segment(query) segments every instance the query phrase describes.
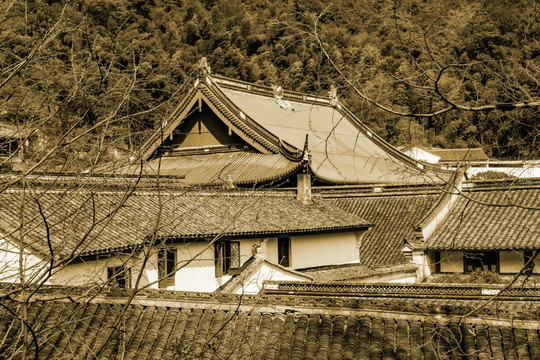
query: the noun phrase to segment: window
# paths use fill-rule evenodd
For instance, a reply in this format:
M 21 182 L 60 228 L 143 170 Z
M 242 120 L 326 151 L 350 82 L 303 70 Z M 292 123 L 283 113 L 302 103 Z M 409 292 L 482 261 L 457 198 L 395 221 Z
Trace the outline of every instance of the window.
M 107 268 L 107 275 L 109 286 L 113 287 L 124 288 L 130 288 L 131 272 L 129 268 L 126 269 L 124 265 L 120 266 L 110 267 Z
M 225 274 L 238 274 L 240 271 L 240 241 L 220 241 L 215 243 L 215 270 L 216 276 L 221 276 Z
M 532 258 L 533 252 L 530 250 L 526 251 L 524 251 L 524 265 L 527 264 L 528 261 Z
M 159 287 L 164 288 L 175 285 L 176 259 L 176 248 L 163 248 L 158 250 L 158 267 Z
M 533 273 L 534 271 L 535 266 L 535 262 L 533 260 L 527 267 L 527 264 L 532 257 L 533 255 L 533 251 L 529 251 L 524 251 L 524 266 L 526 266 L 524 270 L 525 275 L 529 275 Z
M 465 272 L 472 272 L 476 270 L 481 270 L 498 271 L 498 253 L 495 251 L 486 251 L 482 252 L 464 252 L 464 262 Z
M 441 254 L 439 251 L 435 251 L 434 253 L 434 257 L 435 273 L 441 273 Z
M 10 156 L 16 151 L 18 147 L 18 143 L 13 141 L 5 140 L 0 140 L 0 156 L 6 156 L 4 157 Z
M 290 255 L 290 237 L 278 237 L 278 264 L 287 267 L 291 266 Z

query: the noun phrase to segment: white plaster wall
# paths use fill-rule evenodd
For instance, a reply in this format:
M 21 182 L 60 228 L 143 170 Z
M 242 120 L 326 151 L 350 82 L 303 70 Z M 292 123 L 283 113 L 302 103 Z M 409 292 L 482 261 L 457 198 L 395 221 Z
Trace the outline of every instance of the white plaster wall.
M 518 273 L 523 268 L 524 264 L 524 255 L 523 251 L 499 251 L 499 269 L 500 273 Z
M 20 271 L 19 267 L 20 263 L 20 247 L 18 247 L 5 240 L 0 240 L 0 282 L 20 282 Z M 23 265 L 25 281 L 40 281 L 42 276 L 48 269 L 48 262 L 42 260 L 25 249 L 23 252 Z
M 175 275 L 175 285 L 167 288 L 169 290 L 177 290 L 199 292 L 212 292 L 231 278 L 230 274 L 217 278 L 215 277 L 214 245 L 208 246 L 208 242 L 193 242 L 188 244 L 173 245 L 177 250 L 177 265 L 179 269 Z M 126 256 L 115 257 L 71 264 L 64 267 L 55 272 L 52 283 L 58 285 L 84 286 L 90 284 L 104 284 L 107 280 L 107 267 L 124 265 L 131 268 L 132 282 L 130 283 L 134 286 L 143 260 L 142 255 L 133 255 L 132 257 Z M 150 254 L 139 285 L 144 286 L 150 284 L 149 288 L 159 289 L 157 263 L 157 247 Z M 252 256 L 253 245 L 261 243 L 257 238 L 253 240 L 244 240 L 240 241 L 241 260 L 242 264 Z
M 242 265 L 253 256 L 254 252 L 253 253 L 254 246 L 260 246 L 261 244 L 261 239 L 247 239 L 245 240 L 240 240 L 240 260 Z
M 277 237 L 267 239 L 266 250 L 265 256 L 267 260 L 273 263 L 278 263 L 278 247 Z
M 175 290 L 191 291 L 196 292 L 213 292 L 221 285 L 216 278 L 215 273 L 214 246 L 208 246 L 208 242 L 194 242 L 190 244 L 178 246 L 177 256 L 179 269 L 176 274 L 175 279 Z M 202 254 L 197 256 L 200 252 Z
M 412 251 L 412 260 L 411 262 L 417 266 L 417 271 L 416 269 L 415 275 L 416 281 L 421 282 L 425 279 L 431 275 L 432 264 L 430 264 L 429 258 L 424 251 L 418 250 L 414 250 L 416 251 Z
M 536 165 L 537 166 L 515 167 L 472 167 L 467 170 L 467 176 L 471 177 L 480 173 L 490 171 L 494 171 L 503 173 L 520 178 L 536 178 L 540 177 L 540 166 Z
M 302 268 L 329 265 L 359 262 L 359 254 L 356 245 L 356 236 L 354 232 L 344 232 L 340 233 L 334 233 L 314 235 L 295 236 L 291 237 L 291 268 Z
M 500 273 L 519 273 L 524 265 L 524 251 L 499 251 L 499 269 Z M 536 258 L 534 261 L 535 264 L 534 273 L 540 273 L 540 258 Z
M 291 273 L 286 272 L 276 267 L 271 266 L 265 263 L 263 263 L 259 269 L 249 278 L 244 280 L 243 285 L 234 292 L 237 294 L 257 294 L 263 287 L 263 283 L 265 280 L 270 281 L 270 280 L 279 281 L 310 281 L 310 280 L 298 275 Z
M 291 238 L 291 253 L 292 267 L 297 268 L 346 263 L 358 262 L 358 252 L 356 246 L 356 237 L 353 231 L 344 233 L 316 235 L 296 236 Z M 216 278 L 215 273 L 214 246 L 204 242 L 191 242 L 193 243 L 172 245 L 177 249 L 177 263 L 178 270 L 175 275 L 175 285 L 167 288 L 170 290 L 201 292 L 212 292 L 229 280 L 232 276 L 226 275 Z M 95 283 L 104 284 L 107 280 L 107 267 L 118 266 L 124 263 L 131 268 L 133 286 L 140 270 L 139 266 L 142 262 L 142 255 L 138 254 L 131 257 L 124 256 L 71 264 L 57 271 L 54 275 L 54 284 L 79 286 Z M 139 286 L 150 284 L 149 288 L 158 288 L 157 247 L 150 255 Z M 262 239 L 240 240 L 241 261 L 242 265 L 253 255 L 253 245 L 260 245 Z M 267 244 L 266 256 L 270 262 L 277 262 L 277 238 L 269 238 Z M 268 280 L 269 270 L 265 269 L 255 276 L 251 291 L 262 286 L 262 279 Z M 288 275 L 275 280 L 288 280 Z
M 440 251 L 440 258 L 441 259 L 440 266 L 440 272 L 463 273 L 463 253 L 460 251 Z
M 54 271 L 51 281 L 52 285 L 83 286 L 93 284 L 97 284 L 101 285 L 107 283 L 107 268 L 110 267 L 125 265 L 124 266 L 131 269 L 131 286 L 134 286 L 139 273 L 142 262 L 141 256 L 137 255 L 123 255 L 113 257 L 75 263 L 67 265 Z M 146 286 L 149 282 L 149 278 L 145 271 L 138 286 Z

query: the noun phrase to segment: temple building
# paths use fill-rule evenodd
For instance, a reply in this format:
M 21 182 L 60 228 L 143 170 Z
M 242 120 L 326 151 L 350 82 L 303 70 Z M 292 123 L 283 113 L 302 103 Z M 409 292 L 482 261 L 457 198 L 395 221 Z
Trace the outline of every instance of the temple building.
M 326 98 L 284 90 L 280 87 L 272 88 L 234 80 L 211 74 L 203 68 L 200 75 L 172 113 L 154 132 L 137 153 L 124 161 L 107 167 L 104 171 L 119 174 L 138 174 L 168 176 L 183 178 L 186 184 L 192 186 L 232 185 L 237 186 L 269 185 L 276 186 L 294 186 L 297 172 L 311 173 L 313 184 L 330 185 L 365 184 L 426 184 L 441 183 L 449 177 L 449 173 L 429 164 L 416 161 L 390 145 L 367 127 L 342 104 L 335 93 Z

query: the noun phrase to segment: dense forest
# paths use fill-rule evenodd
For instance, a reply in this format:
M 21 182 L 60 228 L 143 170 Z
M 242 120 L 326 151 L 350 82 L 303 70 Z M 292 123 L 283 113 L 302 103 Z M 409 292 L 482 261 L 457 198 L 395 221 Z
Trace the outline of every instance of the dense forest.
M 280 84 L 286 89 L 325 95 L 334 84 L 342 101 L 376 132 L 396 146 L 419 145 L 442 147 L 484 147 L 491 156 L 503 159 L 540 158 L 539 84 L 540 78 L 540 5 L 534 0 L 513 1 L 499 0 L 346 0 L 327 2 L 304 0 L 271 1 L 267 0 L 76 0 L 72 1 L 0 0 L 0 120 L 33 131 L 34 147 L 26 156 L 32 161 L 47 158 L 43 166 L 86 168 L 136 150 L 149 131 L 167 116 L 198 71 L 197 63 L 202 56 L 206 57 L 214 73 L 265 85 Z M 69 154 L 77 154 L 75 162 L 66 163 Z

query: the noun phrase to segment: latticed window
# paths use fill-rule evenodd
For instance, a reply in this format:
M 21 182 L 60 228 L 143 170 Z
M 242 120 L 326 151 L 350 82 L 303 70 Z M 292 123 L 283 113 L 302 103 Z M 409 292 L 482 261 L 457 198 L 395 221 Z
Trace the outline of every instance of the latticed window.
M 7 157 L 12 155 L 18 148 L 18 144 L 16 141 L 12 141 L 1 139 L 0 140 L 0 156 L 2 156 Z
M 216 276 L 221 276 L 225 274 L 239 274 L 241 265 L 240 258 L 240 241 L 220 241 L 215 243 L 215 272 Z
M 158 250 L 158 267 L 159 287 L 164 288 L 175 285 L 176 259 L 176 248 L 164 248 Z
M 125 268 L 122 264 L 121 266 L 109 267 L 107 268 L 107 272 L 108 282 L 111 287 L 126 288 L 130 288 L 131 273 L 131 269 Z

